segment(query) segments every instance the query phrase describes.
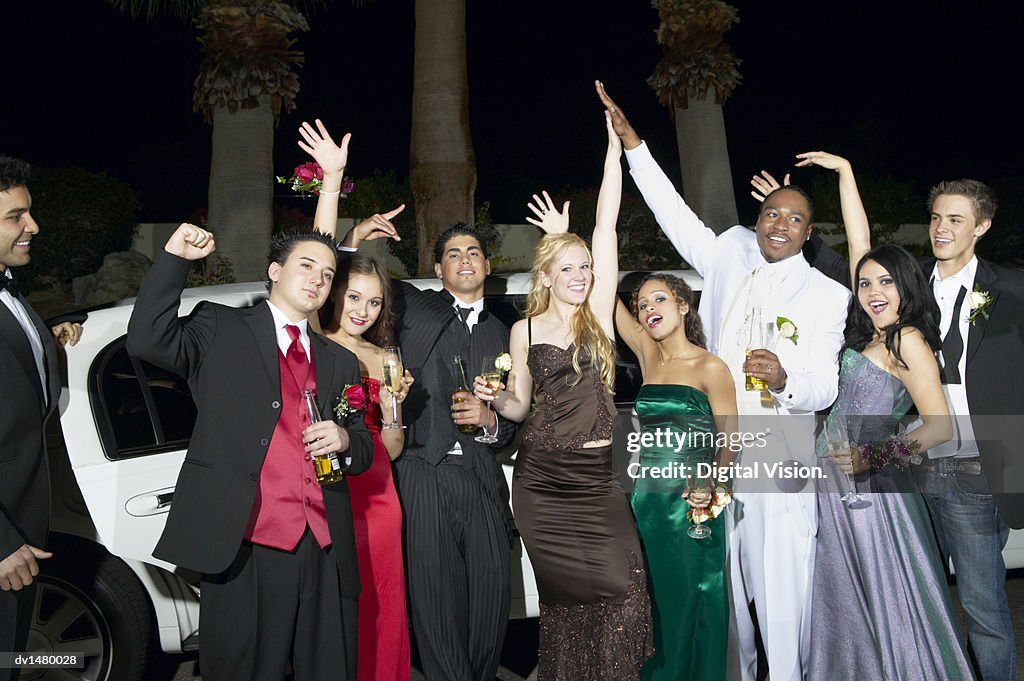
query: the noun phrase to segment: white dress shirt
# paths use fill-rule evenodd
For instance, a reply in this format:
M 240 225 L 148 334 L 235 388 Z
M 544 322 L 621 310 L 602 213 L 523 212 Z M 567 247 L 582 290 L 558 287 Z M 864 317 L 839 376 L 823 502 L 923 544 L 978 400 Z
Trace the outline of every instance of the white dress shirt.
M 8 291 L 5 289 L 0 291 L 0 299 L 12 313 L 25 333 L 30 344 L 43 391 L 44 399 L 49 400 L 45 363 L 45 356 L 42 342 L 37 329 L 31 318 L 28 314 L 23 304 Z M 5 269 L 0 274 L 8 279 L 13 278 L 9 270 Z
M 966 365 L 968 340 L 971 325 L 968 320 L 970 310 L 969 295 L 964 298 L 957 323 L 963 340 L 963 350 L 959 358 L 958 365 L 961 383 L 944 385 L 943 389 L 949 410 L 953 417 L 954 435 L 949 441 L 928 451 L 929 458 L 943 458 L 953 456 L 960 458 L 976 457 L 980 455 L 971 422 L 966 390 Z M 933 293 L 940 310 L 940 336 L 945 338 L 953 323 L 952 314 L 961 287 L 966 288 L 968 295 L 973 289 L 978 263 L 976 255 L 958 272 L 944 279 L 940 275 L 937 266 L 933 269 L 932 276 Z

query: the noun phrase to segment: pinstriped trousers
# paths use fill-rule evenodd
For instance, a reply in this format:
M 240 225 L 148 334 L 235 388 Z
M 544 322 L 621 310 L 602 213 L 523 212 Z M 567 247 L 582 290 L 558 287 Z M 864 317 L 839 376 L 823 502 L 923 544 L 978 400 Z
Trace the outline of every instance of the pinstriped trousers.
M 475 467 L 463 468 L 462 457 L 450 456 L 437 466 L 407 454 L 396 461 L 396 480 L 403 509 L 406 570 L 411 618 L 424 674 L 428 681 L 494 681 L 507 625 L 510 599 L 509 538 L 505 519 L 494 488 L 497 474 L 478 460 Z

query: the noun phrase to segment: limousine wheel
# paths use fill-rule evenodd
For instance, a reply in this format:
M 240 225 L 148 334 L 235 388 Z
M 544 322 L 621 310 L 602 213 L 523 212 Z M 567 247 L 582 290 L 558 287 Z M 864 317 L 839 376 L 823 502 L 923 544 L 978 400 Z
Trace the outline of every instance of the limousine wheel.
M 27 648 L 30 652 L 43 654 L 84 653 L 84 668 L 24 669 L 20 678 L 24 681 L 59 678 L 71 681 L 138 681 L 142 678 L 151 646 L 151 615 L 142 586 L 129 567 L 123 561 L 85 542 L 50 542 L 54 558 L 42 561 Z

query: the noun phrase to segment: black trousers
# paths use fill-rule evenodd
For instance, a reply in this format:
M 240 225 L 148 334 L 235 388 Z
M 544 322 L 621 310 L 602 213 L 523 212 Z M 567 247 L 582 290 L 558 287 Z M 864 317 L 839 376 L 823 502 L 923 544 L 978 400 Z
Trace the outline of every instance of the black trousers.
M 223 573 L 203 576 L 201 586 L 200 635 L 200 671 L 205 681 L 282 681 L 291 661 L 295 681 L 355 681 L 357 641 L 357 600 L 340 596 L 340 568 L 330 551 L 320 548 L 308 528 L 294 552 L 287 552 L 248 543 L 242 545 L 233 564 Z
M 18 591 L 0 591 L 0 651 L 9 652 L 25 652 L 38 581 L 34 581 L 31 585 Z M 20 669 L 0 669 L 0 681 L 15 681 L 19 675 Z
M 425 677 L 429 681 L 494 681 L 500 658 L 510 605 L 509 534 L 489 469 L 463 468 L 459 457 L 452 457 L 436 467 L 421 459 L 412 457 L 396 461 L 398 488 L 404 512 L 405 557 L 411 619 Z

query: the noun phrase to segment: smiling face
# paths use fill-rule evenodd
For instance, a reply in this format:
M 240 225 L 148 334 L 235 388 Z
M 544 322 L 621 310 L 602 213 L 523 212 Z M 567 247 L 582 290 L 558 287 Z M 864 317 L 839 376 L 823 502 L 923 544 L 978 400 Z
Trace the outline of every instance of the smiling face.
M 637 319 L 645 328 L 652 339 L 660 341 L 682 328 L 685 316 L 689 311 L 689 307 L 684 301 L 680 301 L 673 293 L 663 280 L 653 279 L 644 283 L 638 292 L 636 301 Z
M 971 200 L 966 196 L 950 194 L 942 194 L 935 198 L 932 205 L 929 232 L 933 253 L 938 261 L 949 268 L 949 273 L 955 273 L 964 267 L 973 257 L 977 240 L 991 227 L 991 220 L 977 221 Z
M 381 313 L 383 302 L 383 288 L 378 277 L 374 275 L 364 274 L 352 274 L 349 278 L 346 289 L 342 292 L 339 302 L 335 304 L 335 315 L 339 321 L 339 327 L 342 331 L 351 336 L 361 336 L 375 324 Z
M 588 251 L 584 247 L 573 245 L 568 247 L 555 259 L 548 271 L 541 273 L 541 280 L 544 286 L 549 288 L 551 295 L 556 299 L 574 305 L 582 304 L 586 299 L 593 281 L 593 273 L 590 267 L 591 263 Z
M 483 252 L 477 239 L 472 236 L 461 234 L 450 238 L 445 245 L 439 263 L 435 263 L 435 275 L 440 278 L 445 289 L 464 302 L 471 303 L 483 297 L 485 279 L 490 272 L 490 264 Z
M 770 263 L 781 261 L 798 254 L 811 232 L 811 210 L 806 199 L 796 191 L 783 189 L 770 194 L 762 205 L 756 227 L 757 242 L 763 257 Z
M 268 266 L 268 276 L 272 283 L 269 298 L 272 303 L 294 322 L 304 318 L 321 307 L 328 296 L 335 273 L 336 261 L 334 252 L 325 244 L 315 241 L 298 241 L 283 263 L 273 262 Z
M 857 284 L 857 293 L 859 303 L 866 313 L 876 329 L 880 330 L 898 321 L 901 297 L 896 284 L 891 274 L 876 261 L 868 259 L 862 265 L 859 272 Z
M 24 186 L 16 186 L 0 193 L 0 272 L 10 267 L 25 266 L 30 260 L 30 241 L 40 230 L 30 213 L 32 200 L 28 189 Z

